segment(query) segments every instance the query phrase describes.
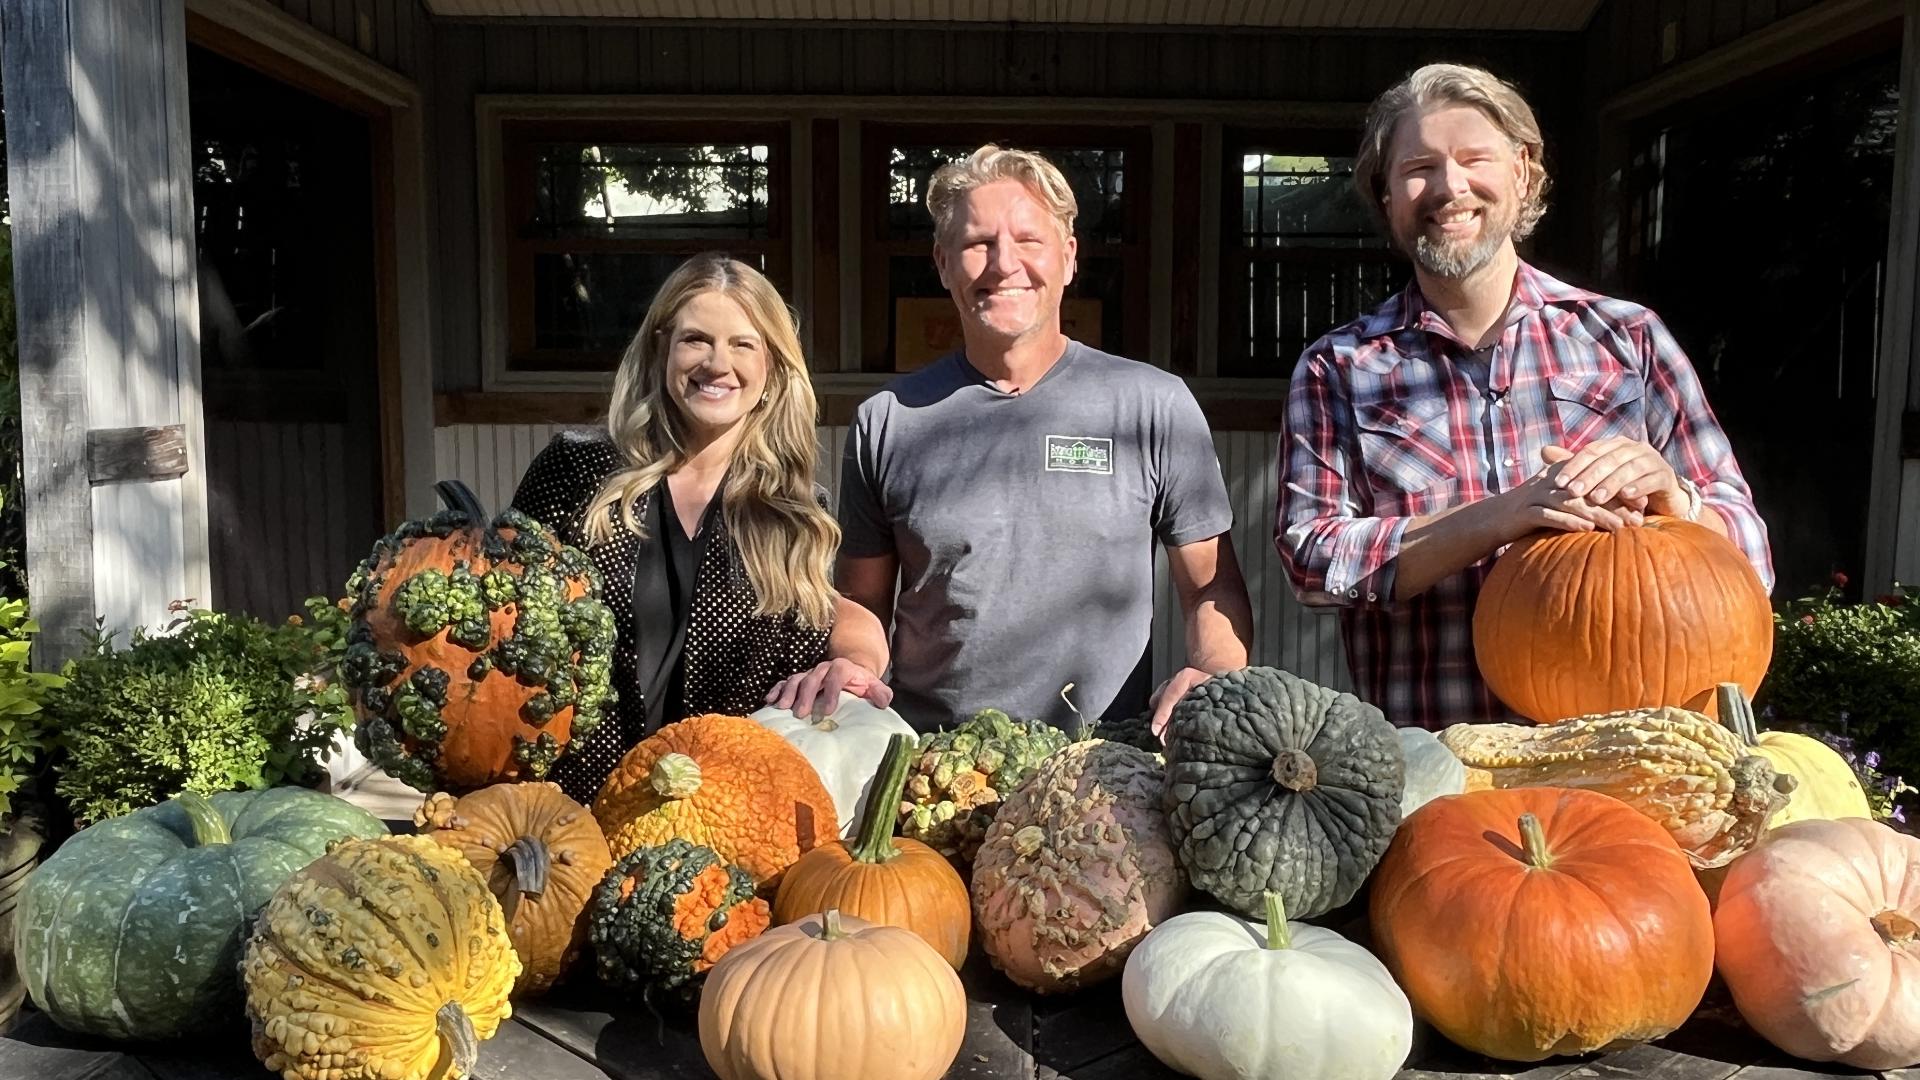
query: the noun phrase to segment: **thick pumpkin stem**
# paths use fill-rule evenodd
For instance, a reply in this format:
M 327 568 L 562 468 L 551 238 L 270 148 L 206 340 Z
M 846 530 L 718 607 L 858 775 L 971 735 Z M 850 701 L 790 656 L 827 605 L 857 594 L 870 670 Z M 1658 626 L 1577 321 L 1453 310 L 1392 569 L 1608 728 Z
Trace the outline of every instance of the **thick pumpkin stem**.
M 891 737 L 869 792 L 855 846 L 851 853 L 856 861 L 869 864 L 890 861 L 899 854 L 893 838 L 904 786 L 913 750 L 905 733 L 895 733 Z
M 838 940 L 848 936 L 841 923 L 841 916 L 838 908 L 830 908 L 822 914 L 822 925 L 821 940 L 828 941 Z
M 184 792 L 175 799 L 187 815 L 193 830 L 195 845 L 200 847 L 231 843 L 232 839 L 228 825 L 205 797 L 193 792 Z
M 1757 723 L 1751 706 L 1739 684 L 1725 681 L 1716 687 L 1716 701 L 1720 722 L 1733 731 L 1744 747 L 1753 747 L 1758 739 Z
M 1536 815 L 1529 813 L 1522 815 L 1519 820 L 1519 828 L 1528 862 L 1532 868 L 1543 870 L 1550 868 L 1555 861 L 1555 857 L 1549 848 L 1541 825 Z
M 1889 909 L 1874 916 L 1871 921 L 1884 940 L 1890 944 L 1910 944 L 1920 933 L 1920 925 L 1903 913 L 1898 911 Z
M 430 1080 L 449 1080 L 470 1075 L 477 1060 L 479 1042 L 470 1019 L 458 1002 L 448 1002 L 436 1012 L 436 1028 L 442 1042 L 442 1052 L 434 1070 L 430 1075 Z
M 1267 941 L 1266 948 L 1275 950 L 1291 948 L 1291 937 L 1282 895 L 1276 891 L 1266 891 L 1264 895 L 1267 923 Z
M 1275 757 L 1272 767 L 1272 774 L 1276 782 L 1294 792 L 1305 792 L 1313 789 L 1317 783 L 1317 767 L 1311 756 L 1301 749 L 1290 748 L 1283 751 Z
M 701 782 L 701 771 L 697 762 L 687 755 L 678 753 L 667 753 L 656 761 L 649 776 L 649 784 L 656 793 L 666 798 L 681 799 L 690 797 L 699 789 Z
M 519 838 L 502 853 L 513 865 L 516 877 L 516 888 L 521 895 L 538 900 L 547 886 L 552 859 L 547 845 L 541 837 L 526 835 Z

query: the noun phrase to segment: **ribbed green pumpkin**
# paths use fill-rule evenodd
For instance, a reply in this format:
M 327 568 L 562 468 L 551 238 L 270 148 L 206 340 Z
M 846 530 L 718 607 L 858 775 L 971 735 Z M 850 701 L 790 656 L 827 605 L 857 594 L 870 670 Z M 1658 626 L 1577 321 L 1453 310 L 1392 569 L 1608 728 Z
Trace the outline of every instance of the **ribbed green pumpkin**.
M 236 973 L 245 925 L 283 882 L 324 853 L 329 842 L 340 838 L 384 836 L 388 830 L 377 817 L 338 798 L 304 788 L 276 788 L 256 792 L 218 793 L 206 798 L 191 794 L 93 825 L 72 837 L 30 877 L 22 893 L 15 923 L 16 956 L 33 1004 L 69 1031 L 120 1039 L 170 1039 L 240 1023 L 242 998 Z

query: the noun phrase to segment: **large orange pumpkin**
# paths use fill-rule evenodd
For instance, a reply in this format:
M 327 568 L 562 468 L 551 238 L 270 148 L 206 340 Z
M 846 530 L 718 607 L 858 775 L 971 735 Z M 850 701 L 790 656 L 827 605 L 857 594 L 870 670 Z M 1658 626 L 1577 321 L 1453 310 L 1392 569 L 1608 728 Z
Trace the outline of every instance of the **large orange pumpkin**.
M 600 578 L 589 560 L 524 514 L 510 509 L 488 524 L 478 504 L 462 485 L 446 484 L 442 496 L 460 507 L 426 520 L 408 522 L 380 541 L 348 580 L 353 622 L 342 667 L 358 716 L 357 747 L 388 773 L 420 790 L 464 793 L 498 782 L 541 779 L 571 741 L 592 731 L 611 697 L 610 676 L 615 630 L 611 611 L 600 601 Z
M 1419 1015 L 1462 1047 L 1506 1060 L 1529 1061 L 1657 1038 L 1679 1027 L 1697 1006 L 1713 972 L 1713 919 L 1687 858 L 1664 829 L 1619 801 L 1589 791 L 1549 788 L 1477 791 L 1433 800 L 1404 821 L 1373 877 L 1369 914 L 1376 948 Z
M 1537 722 L 1638 708 L 1676 706 L 1716 716 L 1716 687 L 1723 682 L 1737 682 L 1750 698 L 1770 662 L 1773 638 L 1772 615 L 1764 585 L 1735 544 L 1705 526 L 1678 519 L 1655 517 L 1644 526 L 1613 531 L 1539 533 L 1515 543 L 1496 562 L 1480 592 L 1473 621 L 1474 646 L 1481 675 L 1496 696 L 1516 712 Z

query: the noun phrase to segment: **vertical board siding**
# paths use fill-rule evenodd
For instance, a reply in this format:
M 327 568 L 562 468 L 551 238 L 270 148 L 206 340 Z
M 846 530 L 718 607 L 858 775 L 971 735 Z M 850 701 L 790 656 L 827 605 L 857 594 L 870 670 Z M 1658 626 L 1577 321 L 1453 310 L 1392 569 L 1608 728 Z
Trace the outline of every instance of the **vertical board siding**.
M 271 621 L 299 612 L 306 596 L 339 594 L 347 577 L 370 550 L 375 537 L 353 534 L 353 503 L 365 501 L 365 494 L 349 485 L 356 453 L 346 424 L 208 420 L 207 424 L 209 521 L 213 596 L 195 599 L 222 610 L 244 611 Z
M 1216 432 L 1214 442 L 1234 510 L 1233 542 L 1247 583 L 1255 619 L 1254 663 L 1279 667 L 1326 686 L 1344 690 L 1352 688 L 1335 618 L 1299 606 L 1270 542 L 1277 489 L 1274 467 L 1278 435 L 1271 432 Z M 462 479 L 490 511 L 505 507 L 531 459 L 564 426 L 540 424 L 448 425 L 436 429 L 437 479 Z M 1184 631 L 1176 597 L 1169 578 L 1164 554 L 1156 555 L 1155 600 L 1152 653 L 1156 682 L 1184 664 Z M 829 492 L 829 505 L 836 505 L 839 464 L 846 443 L 846 427 L 819 427 L 819 481 Z

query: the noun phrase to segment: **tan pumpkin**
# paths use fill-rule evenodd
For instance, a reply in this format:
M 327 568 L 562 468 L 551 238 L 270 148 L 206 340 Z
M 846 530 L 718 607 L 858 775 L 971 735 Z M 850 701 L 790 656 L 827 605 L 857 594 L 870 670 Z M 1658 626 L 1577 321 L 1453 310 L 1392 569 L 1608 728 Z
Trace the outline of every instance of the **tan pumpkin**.
M 438 1080 L 470 1074 L 482 1042 L 510 1017 L 509 992 L 520 970 L 499 903 L 459 852 L 420 836 L 397 836 L 343 842 L 286 881 L 263 908 L 240 963 L 255 1054 L 286 1080 Z
M 874 924 L 900 926 L 919 934 L 957 970 L 965 963 L 972 926 L 968 887 L 946 857 L 920 841 L 893 835 L 908 767 L 916 752 L 913 738 L 895 732 L 888 743 L 865 805 L 857 837 L 814 848 L 789 867 L 781 882 L 773 909 L 774 922 L 785 924 L 832 909 Z
M 1702 714 L 1666 707 L 1581 717 L 1546 725 L 1457 724 L 1440 733 L 1440 740 L 1469 768 L 1468 792 L 1483 786 L 1502 789 L 1545 786 L 1593 790 L 1621 800 L 1666 828 L 1697 869 L 1721 866 L 1752 847 L 1776 812 L 1785 805 L 1797 781 L 1778 773 L 1767 759 L 1747 753 L 1734 733 Z
M 1496 561 L 1475 602 L 1473 640 L 1479 671 L 1493 693 L 1516 712 L 1537 722 L 1630 709 L 1672 706 L 1713 713 L 1716 685 L 1732 680 L 1752 694 L 1767 669 L 1773 646 L 1772 613 L 1764 585 L 1737 546 L 1705 525 L 1656 516 L 1643 527 L 1585 532 L 1541 532 L 1514 544 Z
M 498 784 L 458 799 L 443 792 L 428 797 L 413 819 L 428 837 L 461 853 L 482 877 L 501 904 L 523 969 L 514 989 L 515 996 L 541 994 L 563 978 L 586 943 L 587 925 L 583 916 L 594 889 L 614 863 L 604 837 L 589 811 L 564 795 L 555 783 Z
M 959 977 L 945 959 L 915 933 L 898 927 L 873 925 L 831 910 L 767 932 L 730 950 L 708 973 L 698 1012 L 700 1042 L 708 1064 L 722 1080 L 933 1080 L 946 1074 L 960 1050 L 967 1022 L 966 998 Z

